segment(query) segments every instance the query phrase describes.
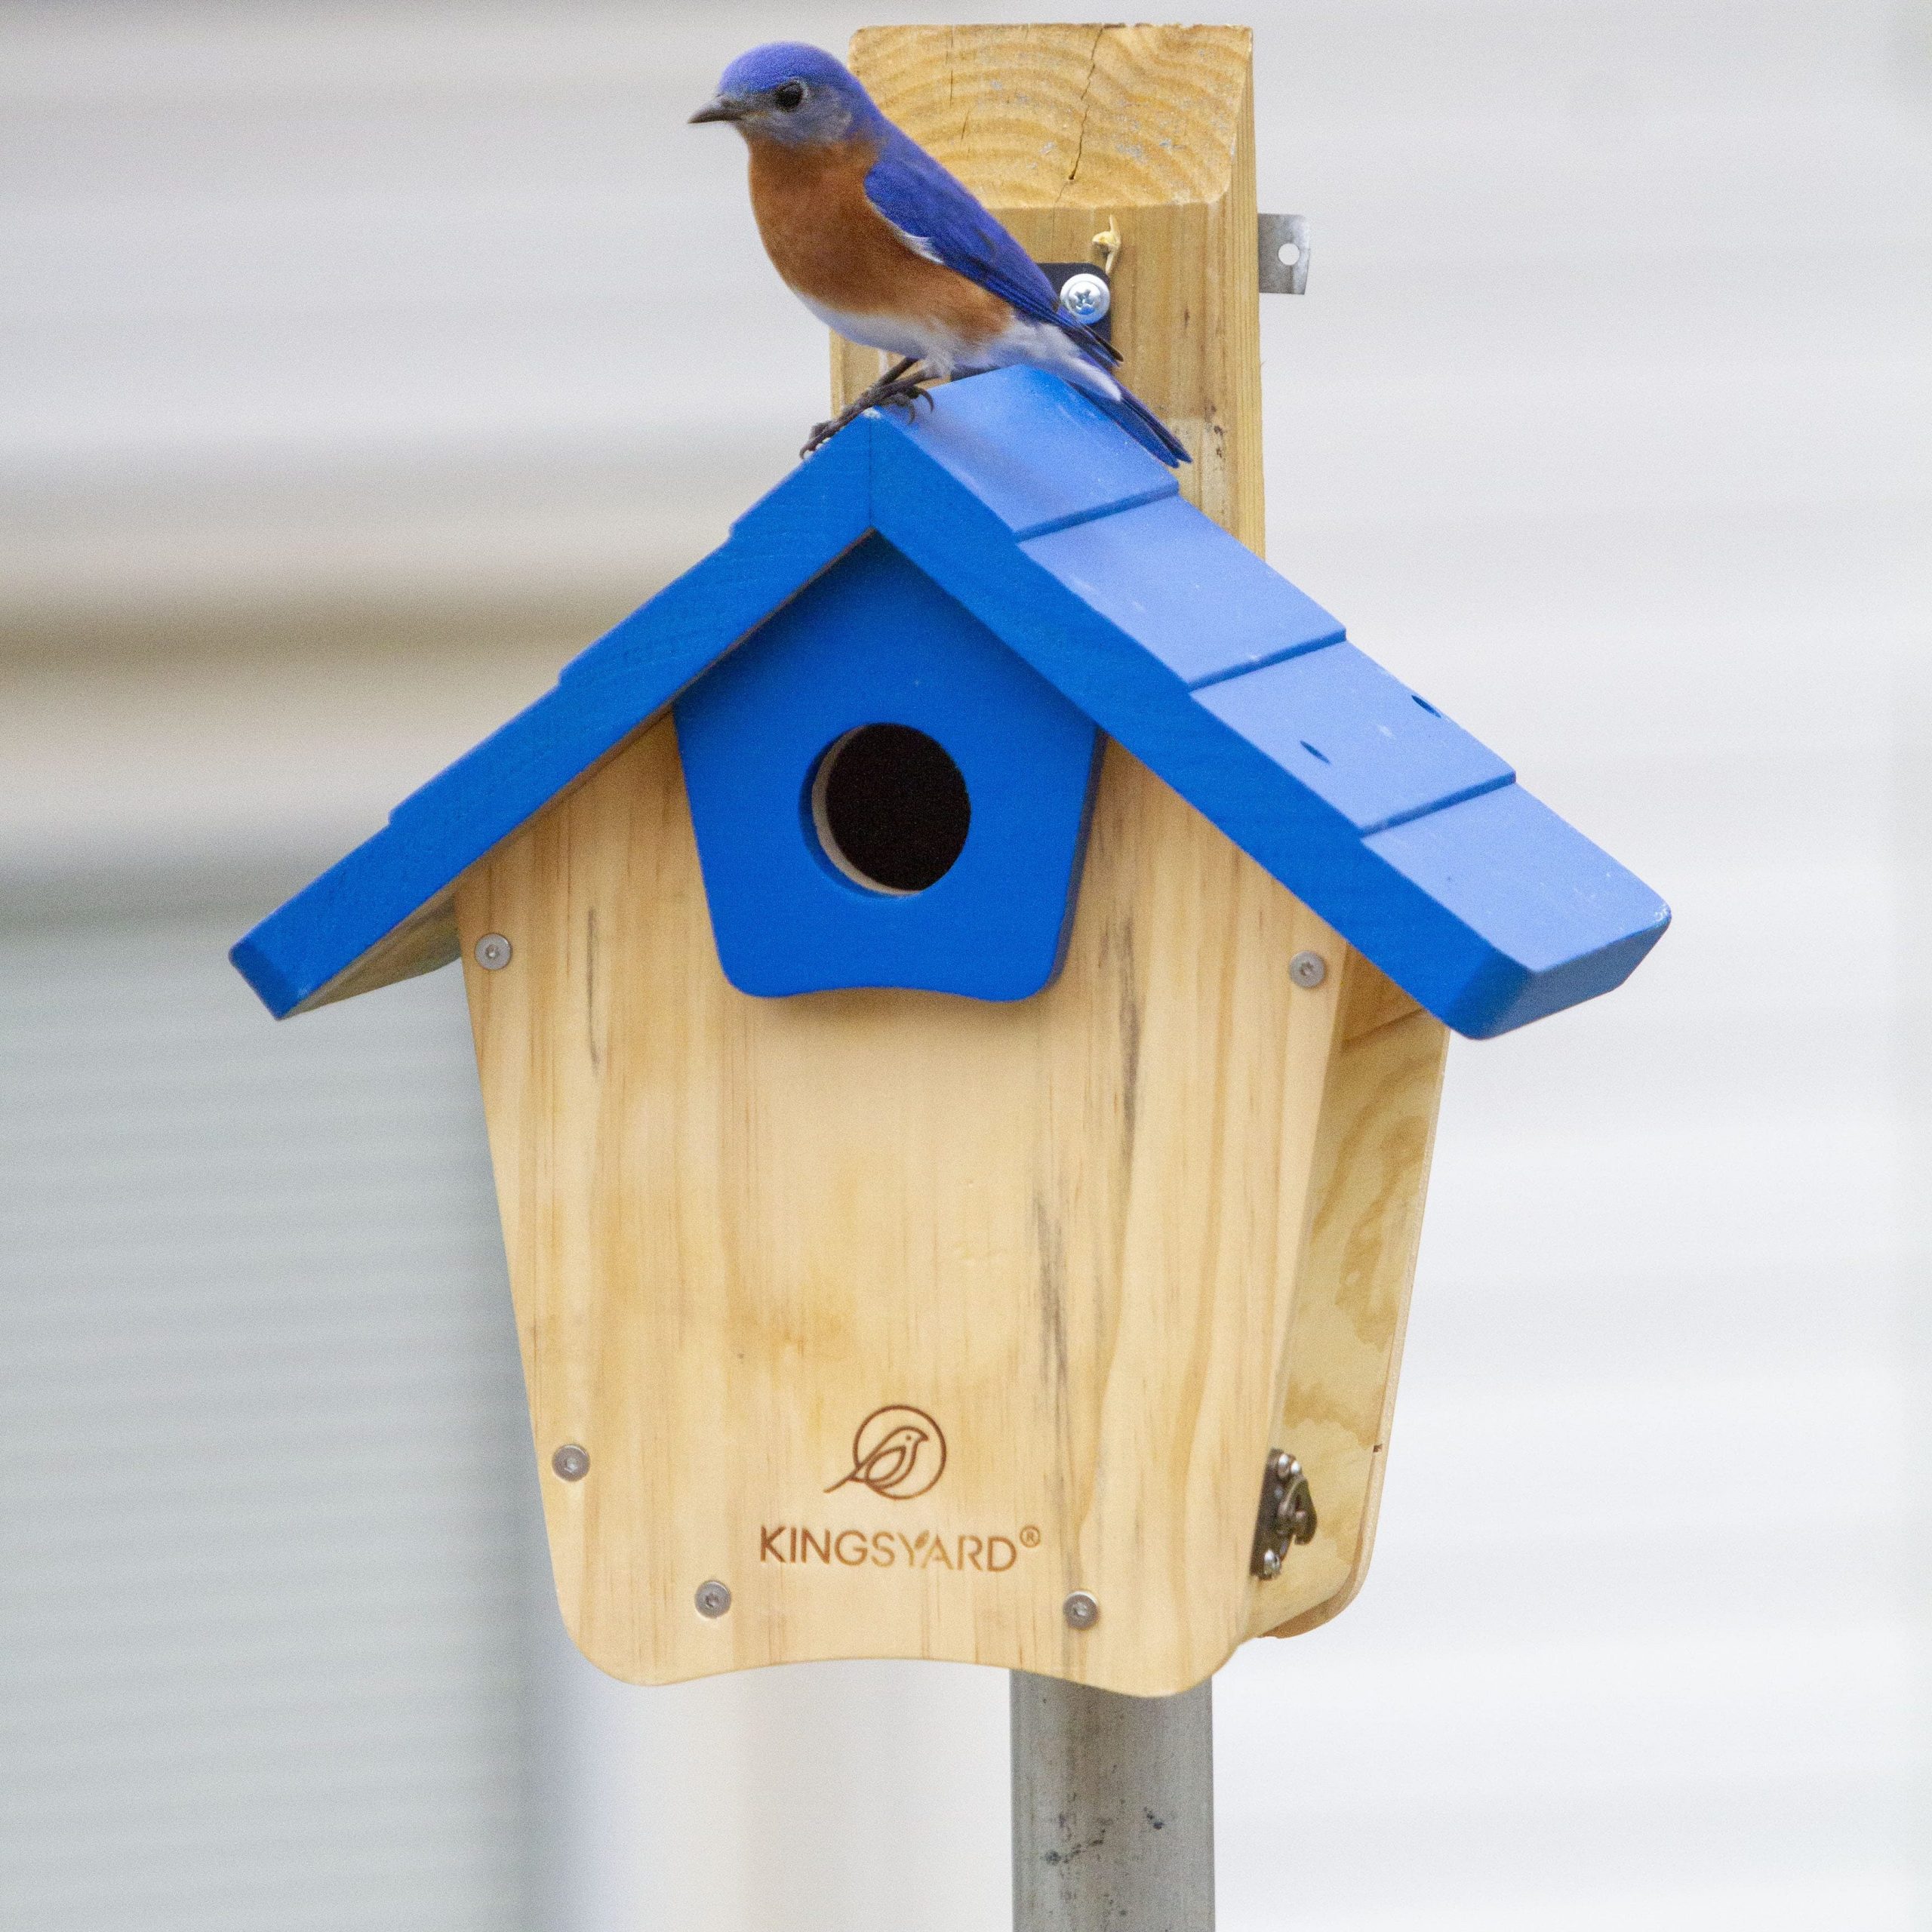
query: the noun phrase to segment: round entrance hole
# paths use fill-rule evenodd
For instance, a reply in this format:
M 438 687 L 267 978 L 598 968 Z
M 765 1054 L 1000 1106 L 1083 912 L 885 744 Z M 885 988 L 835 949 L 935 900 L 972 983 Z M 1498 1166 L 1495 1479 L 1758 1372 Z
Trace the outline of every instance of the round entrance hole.
M 821 755 L 810 785 L 809 801 L 812 826 L 826 857 L 846 878 L 872 891 L 901 897 L 921 892 L 938 881 L 955 864 L 966 841 L 971 818 L 971 802 L 963 777 L 953 759 L 934 738 L 911 727 L 879 722 L 844 734 Z

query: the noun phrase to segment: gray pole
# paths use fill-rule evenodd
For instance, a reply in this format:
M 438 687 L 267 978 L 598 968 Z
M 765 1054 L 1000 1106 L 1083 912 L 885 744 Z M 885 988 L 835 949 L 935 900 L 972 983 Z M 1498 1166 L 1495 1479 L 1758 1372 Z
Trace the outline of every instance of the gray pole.
M 1135 1698 L 1016 1672 L 1011 1679 L 1014 1932 L 1212 1932 L 1214 1921 L 1211 1683 L 1170 1697 Z

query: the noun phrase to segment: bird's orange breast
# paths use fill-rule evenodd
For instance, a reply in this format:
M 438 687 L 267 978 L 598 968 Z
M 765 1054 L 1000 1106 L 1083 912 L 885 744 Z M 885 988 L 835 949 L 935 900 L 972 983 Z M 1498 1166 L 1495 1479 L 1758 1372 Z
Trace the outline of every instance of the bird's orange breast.
M 815 302 L 853 315 L 915 315 L 929 318 L 968 342 L 989 340 L 1004 330 L 1011 317 L 1008 304 L 964 276 L 910 248 L 866 198 L 864 183 L 878 152 L 870 142 L 851 142 L 828 149 L 803 149 L 767 140 L 750 143 L 750 192 L 754 214 L 768 256 L 789 288 Z

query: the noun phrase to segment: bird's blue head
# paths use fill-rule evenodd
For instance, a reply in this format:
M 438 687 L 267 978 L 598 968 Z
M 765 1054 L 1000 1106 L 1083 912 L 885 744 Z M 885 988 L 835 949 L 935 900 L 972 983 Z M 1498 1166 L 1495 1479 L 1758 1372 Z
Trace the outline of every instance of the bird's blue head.
M 841 63 L 822 50 L 801 43 L 777 42 L 758 47 L 740 57 L 726 69 L 715 98 L 691 117 L 693 122 L 725 122 L 735 125 L 748 140 L 773 140 L 792 146 L 831 146 L 853 137 L 877 136 L 886 125 L 862 85 Z

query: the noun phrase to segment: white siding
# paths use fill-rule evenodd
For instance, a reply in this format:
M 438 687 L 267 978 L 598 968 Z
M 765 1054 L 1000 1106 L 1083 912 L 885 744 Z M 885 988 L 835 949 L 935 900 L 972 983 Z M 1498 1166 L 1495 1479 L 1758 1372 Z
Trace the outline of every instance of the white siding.
M 0 940 L 0 1924 L 48 1932 L 382 1932 L 528 1927 L 522 1729 L 531 1477 L 512 1329 L 489 1202 L 466 1025 L 448 983 L 423 984 L 297 1030 L 272 1029 L 222 958 L 235 921 L 214 917 L 54 924 Z

